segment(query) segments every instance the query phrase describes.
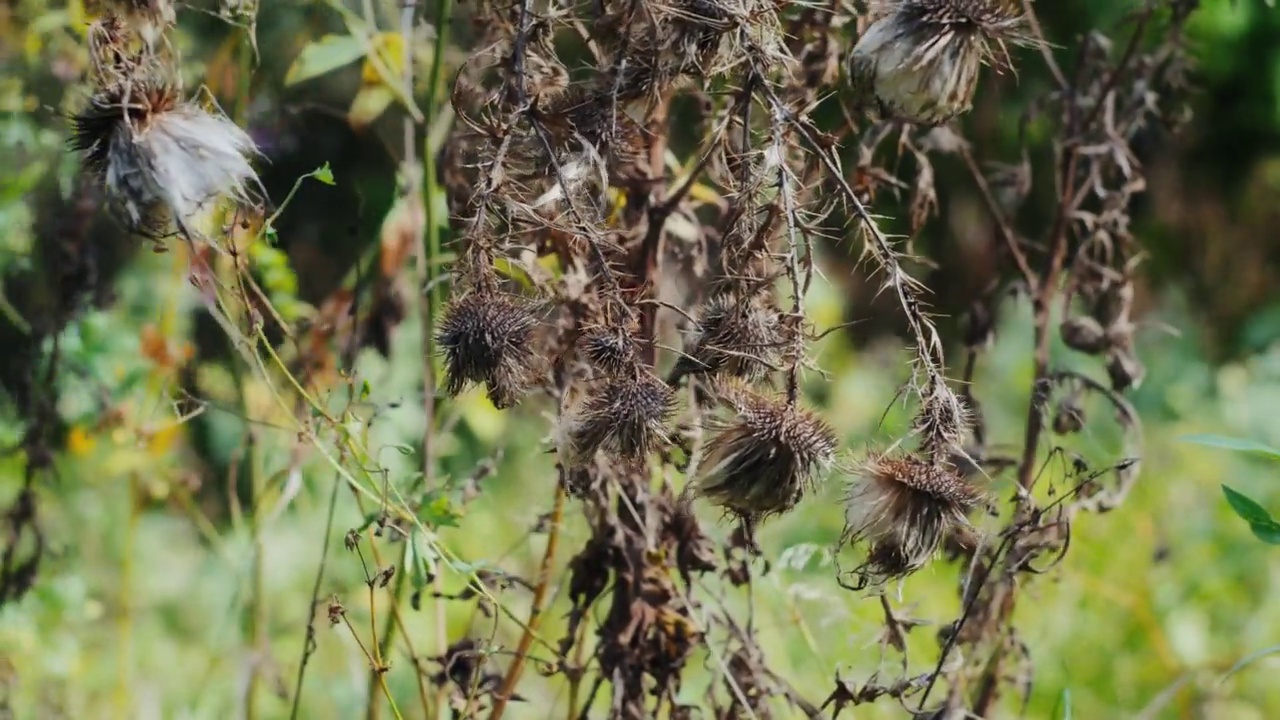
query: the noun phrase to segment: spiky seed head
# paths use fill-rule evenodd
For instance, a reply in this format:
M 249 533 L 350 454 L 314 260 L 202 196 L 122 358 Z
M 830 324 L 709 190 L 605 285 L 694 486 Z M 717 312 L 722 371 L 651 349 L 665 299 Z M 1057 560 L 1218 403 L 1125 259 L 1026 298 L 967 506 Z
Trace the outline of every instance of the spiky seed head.
M 715 425 L 716 434 L 709 443 L 696 480 L 696 492 L 729 511 L 746 518 L 759 519 L 786 512 L 795 506 L 834 462 L 837 440 L 834 431 L 816 415 L 788 403 L 784 398 L 766 397 L 739 385 L 727 387 L 723 395 L 733 411 L 732 417 Z
M 696 313 L 695 324 L 685 353 L 677 362 L 672 374 L 673 380 L 686 375 L 720 375 L 754 381 L 765 377 L 778 363 L 785 340 L 780 314 L 767 298 L 760 295 L 744 298 L 735 293 L 722 293 L 709 298 Z
M 248 134 L 222 115 L 212 114 L 195 103 L 181 101 L 179 87 L 161 74 L 148 73 L 97 90 L 84 109 L 73 117 L 71 147 L 82 153 L 84 167 L 102 182 L 132 230 L 143 229 L 157 214 L 165 214 L 184 232 L 220 199 L 250 203 L 252 189 L 261 187 L 249 160 L 258 153 Z
M 874 99 L 887 114 L 899 119 L 927 125 L 939 125 L 969 110 L 983 63 L 993 60 L 1007 64 L 1007 43 L 1026 44 L 1033 42 L 1022 28 L 1023 18 L 1003 0 L 887 0 L 883 12 L 859 38 L 846 64 L 855 91 L 865 99 Z
M 455 396 L 471 383 L 486 385 L 488 396 L 497 408 L 507 408 L 516 404 L 537 377 L 537 356 L 532 345 L 533 333 L 539 321 L 527 302 L 496 293 L 474 290 L 454 300 L 443 312 L 437 335 L 437 342 L 445 358 L 446 381 L 445 388 L 448 395 Z
M 907 575 L 921 568 L 933 557 L 947 533 L 956 528 L 969 526 L 967 515 L 981 500 L 981 493 L 966 481 L 954 467 L 944 462 L 934 462 L 912 454 L 897 456 L 881 455 L 872 457 L 864 463 L 849 486 L 846 496 L 846 514 L 845 541 L 852 544 L 864 540 L 869 544 L 868 559 L 859 571 L 865 579 L 878 582 Z
M 633 339 L 624 327 L 596 327 L 583 333 L 578 344 L 585 358 L 595 367 L 608 374 L 619 374 L 634 366 L 636 361 L 635 344 Z
M 675 395 L 673 390 L 650 372 L 636 367 L 631 373 L 611 377 L 595 392 L 589 395 L 566 417 L 562 447 L 566 464 L 572 468 L 588 464 L 601 449 L 608 455 L 625 460 L 642 458 L 670 443 L 670 432 L 667 425 L 674 412 Z

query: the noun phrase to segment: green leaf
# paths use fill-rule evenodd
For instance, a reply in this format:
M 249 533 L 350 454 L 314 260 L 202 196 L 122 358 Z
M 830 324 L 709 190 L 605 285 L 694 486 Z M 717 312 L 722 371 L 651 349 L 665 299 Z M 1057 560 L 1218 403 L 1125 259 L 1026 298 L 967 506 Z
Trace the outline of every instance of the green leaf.
M 1271 522 L 1266 524 L 1258 523 L 1251 524 L 1251 530 L 1258 539 L 1265 543 L 1272 545 L 1280 545 L 1280 523 Z
M 457 512 L 448 496 L 438 491 L 434 491 L 425 497 L 419 512 L 419 517 L 424 523 L 434 527 L 458 527 L 461 514 Z
M 1263 507 L 1253 500 L 1223 484 L 1223 490 L 1228 502 L 1236 514 L 1249 523 L 1252 533 L 1260 540 L 1268 544 L 1280 545 L 1280 524 Z
M 1224 484 L 1222 488 L 1228 502 L 1237 515 L 1250 523 L 1274 523 L 1269 513 L 1260 505 L 1253 500 Z
M 1276 459 L 1280 459 L 1280 450 L 1252 440 L 1209 434 L 1195 434 L 1181 437 L 1181 441 L 1230 450 L 1264 455 Z
M 319 182 L 332 186 L 336 184 L 334 176 L 328 162 L 321 166 L 322 167 L 316 169 L 311 175 Z
M 290 86 L 326 74 L 360 59 L 366 55 L 367 45 L 353 36 L 329 34 L 307 44 L 286 73 L 284 84 Z

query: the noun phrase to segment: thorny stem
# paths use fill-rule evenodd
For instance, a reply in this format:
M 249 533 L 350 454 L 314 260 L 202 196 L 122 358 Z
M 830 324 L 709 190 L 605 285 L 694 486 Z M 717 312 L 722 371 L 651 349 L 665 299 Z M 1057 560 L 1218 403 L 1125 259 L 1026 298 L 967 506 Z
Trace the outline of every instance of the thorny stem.
M 558 545 L 566 496 L 563 476 L 557 486 L 552 512 L 548 525 L 547 545 L 539 568 L 528 621 L 525 626 L 516 648 L 514 658 L 496 694 L 489 720 L 500 720 L 520 678 L 525 661 L 540 623 L 552 577 L 552 570 Z
M 867 253 L 886 275 L 885 286 L 892 288 L 909 326 L 916 351 L 915 371 L 925 373 L 925 382 L 912 384 L 921 398 L 922 410 L 934 410 L 949 417 L 963 417 L 959 401 L 949 389 L 944 374 L 944 355 L 941 340 L 934 325 L 924 310 L 920 294 L 921 285 L 902 268 L 900 253 L 892 246 L 874 218 L 845 179 L 837 158 L 829 147 L 819 140 L 809 122 L 787 108 L 770 85 L 762 82 L 759 86 L 777 119 L 792 126 L 821 162 L 862 225 L 869 241 L 865 246 Z M 923 438 L 930 452 L 944 451 L 928 438 Z
M 783 202 L 788 241 L 787 270 L 792 287 L 792 320 L 798 323 L 804 318 L 803 300 L 804 288 L 800 278 L 800 242 L 797 238 L 797 224 L 796 209 L 791 186 L 791 177 L 786 161 L 782 118 L 778 117 L 779 122 L 773 123 L 773 146 L 771 151 L 776 157 L 772 160 L 778 164 L 778 189 Z M 794 330 L 793 348 L 787 366 L 787 378 L 786 382 L 788 402 L 793 405 L 798 401 L 799 387 L 799 368 L 803 359 L 804 334 L 798 325 Z
M 517 33 L 513 45 L 511 62 L 516 102 L 520 112 L 525 115 L 546 152 L 569 211 L 578 227 L 583 233 L 592 252 L 593 259 L 618 305 L 630 317 L 634 317 L 634 310 L 622 300 L 621 288 L 608 260 L 601 247 L 595 225 L 587 222 L 580 212 L 573 198 L 571 190 L 564 177 L 562 167 L 548 132 L 537 116 L 525 91 L 524 82 L 524 60 L 525 48 L 532 23 L 532 0 L 523 0 L 520 10 Z

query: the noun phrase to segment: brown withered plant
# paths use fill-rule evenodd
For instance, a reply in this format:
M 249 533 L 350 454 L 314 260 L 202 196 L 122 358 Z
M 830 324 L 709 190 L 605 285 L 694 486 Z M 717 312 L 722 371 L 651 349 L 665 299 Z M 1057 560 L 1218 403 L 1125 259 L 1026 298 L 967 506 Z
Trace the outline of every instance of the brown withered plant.
M 481 385 L 497 408 L 537 406 L 556 415 L 552 441 L 558 477 L 526 480 L 522 492 L 555 488 L 554 510 L 536 529 L 549 537 L 539 577 L 515 583 L 481 577 L 463 599 L 490 604 L 509 586 L 533 589 L 533 608 L 510 657 L 486 657 L 479 638 L 453 637 L 431 683 L 454 700 L 460 716 L 501 718 L 519 693 L 529 659 L 569 684 L 570 717 L 693 717 L 677 700 L 689 661 L 704 646 L 724 663 L 705 708 L 714 718 L 815 716 L 888 696 L 925 718 L 993 717 L 1010 687 L 1028 681 L 1033 667 L 1012 618 L 1019 589 L 1065 554 L 1077 514 L 1116 509 L 1137 477 L 1138 421 L 1123 394 L 1144 378 L 1133 340 L 1134 282 L 1141 252 L 1129 222 L 1133 200 L 1144 190 L 1143 165 L 1132 145 L 1182 121 L 1187 63 L 1182 30 L 1196 0 L 1144 0 L 1112 39 L 1105 28 L 1077 38 L 1048 36 L 1030 0 L 885 0 L 866 3 L 785 3 L 768 0 L 483 0 L 458 6 L 454 25 L 470 50 L 448 77 L 454 123 L 435 166 L 451 212 L 450 296 L 427 339 L 443 362 L 442 397 Z M 955 562 L 965 573 L 954 622 L 944 623 L 932 673 L 838 684 L 823 704 L 804 699 L 769 668 L 749 621 L 729 616 L 722 598 L 762 571 L 753 527 L 783 513 L 805 513 L 822 481 L 844 484 L 846 531 L 835 551 L 844 569 L 831 581 L 881 599 L 888 632 L 907 633 L 885 590 L 933 562 Z M 93 27 L 98 86 L 75 124 L 75 145 L 135 226 L 186 227 L 211 197 L 244 202 L 254 180 L 251 141 L 221 116 L 185 101 L 165 76 L 167 50 L 149 34 L 131 41 L 130 26 L 164 26 L 170 4 L 131 2 Z M 864 452 L 847 447 L 803 391 L 820 373 L 809 351 L 815 339 L 836 328 L 815 328 L 804 306 L 821 251 L 850 252 L 902 326 L 910 351 L 900 394 L 914 414 L 908 431 Z M 949 233 L 936 219 L 954 194 L 979 197 L 996 247 L 991 290 L 974 302 L 962 337 L 950 338 L 934 320 L 914 240 Z M 1018 454 L 1000 458 L 986 430 L 974 373 L 1003 307 L 1028 301 L 1034 313 L 1034 372 Z M 997 84 L 1027 96 L 1026 105 L 998 109 L 1039 125 L 1012 157 L 979 157 L 966 133 L 968 112 Z M 1118 419 L 1134 454 L 1108 467 L 1045 471 L 1103 406 Z M 580 510 L 591 533 L 568 562 L 569 629 L 553 648 L 539 634 L 566 509 Z M 702 504 L 717 508 L 738 528 L 718 552 L 693 514 Z M 1064 366 L 1050 347 L 1055 340 L 1100 362 L 1095 374 Z M 1002 499 L 995 483 L 1008 470 L 1017 490 Z

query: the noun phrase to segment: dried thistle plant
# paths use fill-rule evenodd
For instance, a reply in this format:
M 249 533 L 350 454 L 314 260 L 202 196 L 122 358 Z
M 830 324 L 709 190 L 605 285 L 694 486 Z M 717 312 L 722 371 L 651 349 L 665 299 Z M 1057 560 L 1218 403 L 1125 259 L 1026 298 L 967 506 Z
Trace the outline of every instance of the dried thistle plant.
M 946 554 L 968 563 L 962 607 L 928 679 L 905 677 L 831 695 L 836 706 L 919 693 L 919 714 L 935 683 L 948 684 L 944 716 L 987 716 L 1008 679 L 1010 599 L 1033 561 L 1065 553 L 1074 513 L 1116 507 L 1136 478 L 1136 462 L 1070 474 L 1071 489 L 1037 487 L 1046 427 L 1066 440 L 1103 414 L 1084 410 L 1088 402 L 1108 404 L 1132 444 L 1138 421 L 1122 395 L 1143 377 L 1133 340 L 1133 266 L 1138 253 L 1127 213 L 1144 180 L 1129 143 L 1159 115 L 1159 92 L 1176 97 L 1177 31 L 1190 11 L 1185 0 L 1151 2 L 1124 57 L 1115 58 L 1103 38 L 1086 38 L 1069 84 L 1031 11 L 1005 0 L 890 0 L 865 13 L 759 0 L 700 0 L 583 4 L 526 1 L 468 5 L 472 47 L 451 91 L 457 121 L 438 161 L 453 217 L 452 291 L 430 338 L 444 358 L 446 395 L 480 384 L 499 409 L 544 394 L 557 404 L 555 510 L 537 529 L 550 535 L 533 607 L 508 671 L 477 690 L 498 720 L 515 693 L 554 574 L 558 533 L 567 503 L 578 503 L 591 534 L 569 565 L 570 628 L 546 666 L 578 688 L 594 675 L 594 688 L 570 716 L 590 715 L 597 689 L 609 687 L 609 718 L 677 716 L 681 676 L 695 648 L 727 636 L 727 693 L 715 688 L 707 701 L 716 717 L 769 716 L 771 695 L 812 717 L 820 713 L 770 671 L 749 627 L 726 612 L 693 612 L 723 601 L 707 585 L 731 591 L 752 581 L 755 522 L 806 508 L 802 503 L 836 467 L 840 438 L 805 398 L 813 322 L 805 306 L 825 238 L 857 240 L 866 275 L 901 317 L 910 348 L 902 394 L 913 410 L 905 451 L 870 455 L 850 473 L 839 554 L 857 556 L 863 586 L 906 577 Z M 254 184 L 252 141 L 228 121 L 181 99 L 180 83 L 166 81 L 174 60 L 139 28 L 171 24 L 166 2 L 114 3 L 92 30 L 95 94 L 75 122 L 75 145 L 137 226 L 169 221 L 183 227 L 214 199 L 246 201 Z M 962 363 L 949 363 L 907 240 L 891 235 L 878 211 L 901 199 L 912 232 L 925 232 L 949 199 L 932 159 L 945 154 L 963 161 L 999 241 L 993 290 L 977 301 Z M 1054 87 L 1033 108 L 1051 127 L 1052 171 L 1032 172 L 1029 147 L 1019 147 L 1022 164 L 987 178 L 959 124 L 938 128 L 971 108 L 984 64 L 1010 69 L 1012 45 L 1037 46 Z M 1033 298 L 1035 371 L 1019 458 L 992 454 L 972 370 L 994 330 L 998 305 L 1015 290 Z M 1013 467 L 1018 488 L 997 533 L 970 526 L 984 495 L 970 479 Z M 718 558 L 685 499 L 703 499 L 741 521 Z M 872 101 L 849 115 L 815 112 L 828 98 L 837 57 L 846 57 L 856 102 Z M 1063 185 L 1043 229 L 1019 226 L 1016 209 L 1054 193 L 1032 193 L 1034 179 L 1051 175 Z M 1108 382 L 1057 367 L 1048 342 L 1055 329 L 1068 346 L 1098 360 Z M 1173 38 L 1144 53 L 1142 31 L 1157 11 L 1168 14 Z M 681 350 L 668 352 L 663 323 L 675 315 L 688 322 Z M 693 132 L 673 121 L 674 106 L 697 99 L 699 120 Z M 496 274 L 502 264 L 534 289 L 516 294 Z M 905 632 L 883 593 L 887 633 Z M 585 647 L 582 625 L 600 617 L 595 643 Z M 945 663 L 956 646 L 983 662 Z M 835 28 L 865 27 L 853 48 Z M 998 543 L 951 542 L 980 532 Z M 722 583 L 693 582 L 714 573 Z

